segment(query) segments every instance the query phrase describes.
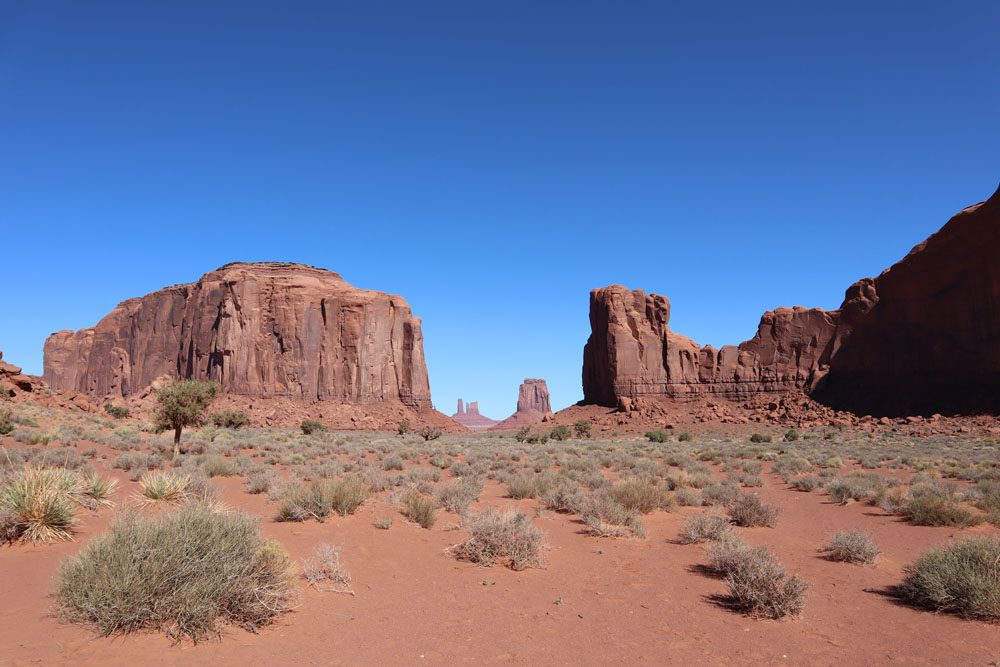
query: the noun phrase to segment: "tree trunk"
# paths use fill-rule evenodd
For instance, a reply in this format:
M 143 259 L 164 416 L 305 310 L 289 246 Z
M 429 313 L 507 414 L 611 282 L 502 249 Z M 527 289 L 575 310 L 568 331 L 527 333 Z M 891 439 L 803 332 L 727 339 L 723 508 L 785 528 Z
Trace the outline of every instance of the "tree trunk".
M 178 459 L 180 454 L 180 441 L 181 437 L 182 427 L 178 426 L 175 428 L 174 439 L 174 443 L 173 456 L 174 460 Z

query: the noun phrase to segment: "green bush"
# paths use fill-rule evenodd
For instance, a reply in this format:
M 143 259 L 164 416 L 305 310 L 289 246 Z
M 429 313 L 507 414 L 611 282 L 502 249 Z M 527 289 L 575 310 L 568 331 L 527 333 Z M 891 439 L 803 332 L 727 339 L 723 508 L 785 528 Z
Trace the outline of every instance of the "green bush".
M 130 412 L 128 408 L 121 406 L 117 406 L 110 403 L 105 403 L 103 406 L 104 411 L 112 417 L 116 419 L 122 419 L 130 416 Z
M 1000 620 L 1000 538 L 992 536 L 979 536 L 933 548 L 925 552 L 912 564 L 904 568 L 904 581 L 897 589 L 898 594 L 909 603 L 936 611 L 956 614 L 971 619 L 994 621 Z
M 194 502 L 173 513 L 159 516 L 142 516 L 132 512 L 119 518 L 108 533 L 95 539 L 61 568 L 56 595 L 59 612 L 65 619 L 94 626 L 103 635 L 162 629 L 175 639 L 187 637 L 197 641 L 218 633 L 220 623 L 231 623 L 254 632 L 291 608 L 293 591 L 292 572 L 287 554 L 276 543 L 263 540 L 256 519 L 242 513 L 220 514 Z
M 799 432 L 795 429 L 791 429 L 784 434 L 784 441 L 789 442 L 793 442 L 799 440 L 800 436 Z
M 981 523 L 982 518 L 974 514 L 962 506 L 956 501 L 934 492 L 924 492 L 912 497 L 903 512 L 908 521 L 916 525 L 933 526 L 970 527 Z
M 227 428 L 236 430 L 250 426 L 250 420 L 247 414 L 241 410 L 227 410 L 218 413 L 214 413 L 210 418 L 211 423 L 216 426 L 222 428 Z
M 678 435 L 678 442 L 688 442 L 693 441 L 694 438 L 692 434 L 688 432 L 684 432 Z
M 676 502 L 670 493 L 647 479 L 629 478 L 614 485 L 607 493 L 610 497 L 628 510 L 634 511 L 645 514 L 649 513 L 656 509 L 665 509 L 669 511 L 675 509 Z
M 645 437 L 651 442 L 660 443 L 664 443 L 669 441 L 670 436 L 666 431 L 660 430 L 653 430 L 645 433 Z
M 557 441 L 564 441 L 570 439 L 571 435 L 569 427 L 565 425 L 559 425 L 550 430 L 550 438 Z
M 410 423 L 408 419 L 404 418 L 398 423 L 397 431 L 399 435 L 407 435 L 410 431 Z
M 304 435 L 310 435 L 327 430 L 325 425 L 315 420 L 306 419 L 301 422 L 300 427 Z
M 520 429 L 515 433 L 514 437 L 517 442 L 525 442 L 528 438 L 530 434 L 530 427 L 526 426 Z
M 771 436 L 758 433 L 753 433 L 750 438 L 750 442 L 755 443 L 770 443 L 773 441 Z
M 579 420 L 574 423 L 574 431 L 577 438 L 587 438 L 591 437 L 592 423 L 588 420 Z

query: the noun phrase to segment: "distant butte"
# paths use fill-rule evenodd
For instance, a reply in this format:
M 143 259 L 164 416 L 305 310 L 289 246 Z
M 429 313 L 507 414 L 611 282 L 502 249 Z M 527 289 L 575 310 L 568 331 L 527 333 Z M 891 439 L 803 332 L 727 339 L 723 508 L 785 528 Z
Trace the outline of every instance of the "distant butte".
M 520 386 L 516 413 L 512 415 L 495 426 L 495 430 L 503 430 L 524 427 L 551 420 L 553 416 L 548 388 L 545 379 L 526 378 Z
M 479 413 L 478 402 L 470 402 L 466 405 L 460 397 L 457 402 L 457 412 L 450 417 L 455 421 L 473 431 L 480 431 L 487 430 L 498 422 Z

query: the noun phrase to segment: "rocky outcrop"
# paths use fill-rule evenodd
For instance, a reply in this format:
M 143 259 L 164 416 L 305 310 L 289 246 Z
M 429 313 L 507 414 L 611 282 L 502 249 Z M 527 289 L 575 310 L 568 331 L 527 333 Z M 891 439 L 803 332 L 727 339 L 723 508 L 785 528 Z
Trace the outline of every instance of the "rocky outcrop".
M 5 397 L 12 397 L 22 392 L 35 392 L 42 388 L 42 382 L 36 377 L 23 374 L 21 368 L 3 361 L 3 355 L 0 351 L 0 392 L 4 393 Z
M 336 273 L 300 264 L 272 263 L 233 263 L 206 274 L 195 283 L 168 287 L 143 297 L 123 301 L 93 328 L 55 333 L 46 340 L 44 351 L 45 379 L 54 390 L 79 391 L 94 397 L 127 397 L 141 393 L 159 378 L 200 378 L 218 382 L 223 394 L 368 404 L 397 401 L 413 409 L 431 408 L 431 399 L 424 357 L 420 321 L 401 297 L 352 287 Z
M 458 399 L 457 412 L 450 416 L 454 421 L 474 431 L 480 431 L 489 429 L 498 422 L 479 413 L 478 402 L 470 402 L 466 405 L 463 404 L 463 399 Z
M 516 412 L 512 415 L 498 424 L 494 428 L 498 430 L 516 428 L 551 420 L 553 416 L 548 388 L 545 379 L 536 379 L 528 378 L 520 385 Z
M 989 201 L 962 211 L 938 232 L 877 278 L 861 280 L 849 289 L 839 311 L 784 307 L 764 314 L 755 337 L 737 346 L 705 347 L 669 330 L 670 306 L 668 298 L 615 285 L 590 292 L 591 335 L 584 349 L 583 380 L 584 402 L 627 409 L 645 397 L 689 398 L 708 394 L 736 400 L 768 392 L 804 391 L 828 405 L 863 413 L 892 415 L 1000 410 L 1000 255 L 1000 190 Z

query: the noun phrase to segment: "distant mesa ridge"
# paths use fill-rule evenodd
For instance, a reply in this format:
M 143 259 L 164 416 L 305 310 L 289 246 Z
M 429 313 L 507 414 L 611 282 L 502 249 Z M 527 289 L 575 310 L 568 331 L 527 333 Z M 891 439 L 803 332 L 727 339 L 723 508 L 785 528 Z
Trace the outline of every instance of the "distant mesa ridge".
M 839 310 L 780 308 L 763 314 L 755 337 L 736 346 L 704 347 L 669 329 L 670 303 L 666 297 L 616 285 L 593 290 L 590 296 L 591 334 L 583 351 L 583 402 L 629 409 L 635 401 L 660 397 L 683 399 L 709 394 L 738 399 L 766 392 L 804 391 L 828 406 L 861 414 L 892 416 L 943 413 L 1000 412 L 1000 189 L 987 201 L 964 209 L 938 231 L 878 277 L 861 279 L 849 288 Z
M 353 287 L 334 272 L 302 264 L 274 262 L 249 263 L 233 262 L 206 274 L 194 283 L 170 286 L 145 296 L 125 300 L 93 327 L 51 334 L 44 346 L 44 379 L 55 390 L 80 392 L 97 398 L 138 395 L 160 378 L 197 378 L 218 382 L 223 393 L 259 397 L 288 397 L 313 401 L 328 400 L 357 404 L 396 402 L 417 410 L 432 407 L 420 323 L 402 297 Z
M 548 388 L 545 380 L 536 378 L 526 378 L 519 388 L 517 409 L 515 413 L 495 426 L 496 430 L 503 430 L 528 426 L 552 420 L 553 416 Z

